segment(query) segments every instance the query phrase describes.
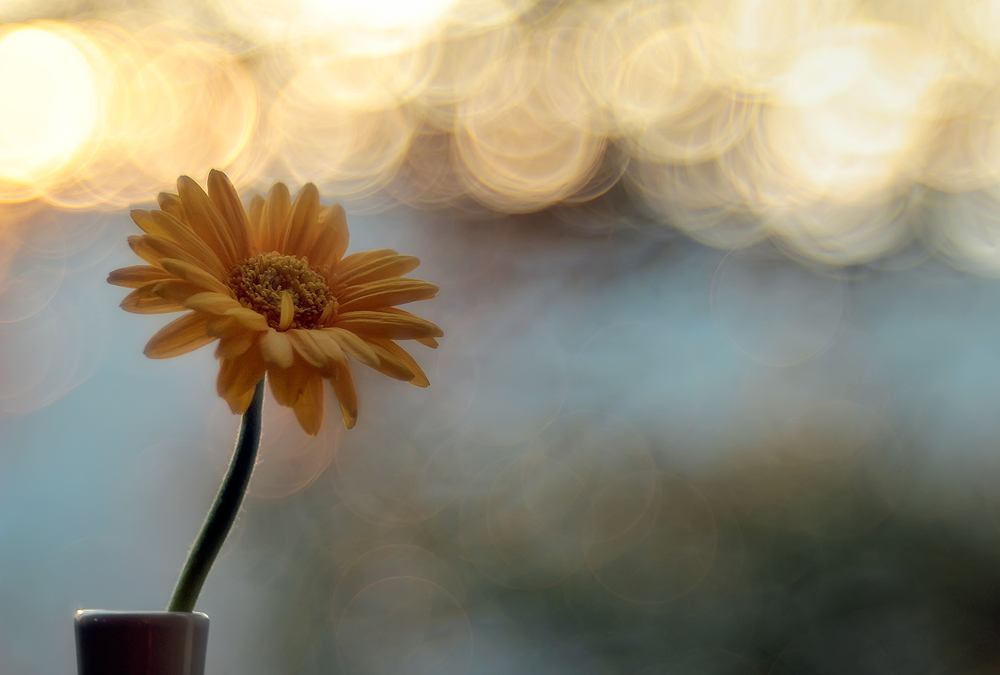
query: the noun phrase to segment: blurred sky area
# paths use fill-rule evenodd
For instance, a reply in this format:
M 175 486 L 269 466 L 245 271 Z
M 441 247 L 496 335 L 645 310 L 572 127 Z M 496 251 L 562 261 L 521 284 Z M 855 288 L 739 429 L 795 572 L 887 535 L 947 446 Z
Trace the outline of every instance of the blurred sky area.
M 1000 0 L 722 0 L 533 2 L 528 0 L 230 0 L 129 3 L 119 0 L 0 0 L 0 533 L 0 675 L 72 673 L 75 609 L 162 609 L 227 463 L 238 421 L 214 392 L 217 366 L 209 347 L 167 362 L 145 359 L 141 348 L 167 317 L 130 315 L 117 308 L 125 292 L 104 282 L 109 270 L 131 264 L 129 207 L 146 208 L 183 173 L 203 183 L 211 167 L 226 171 L 246 199 L 280 179 L 294 191 L 309 180 L 347 209 L 352 251 L 389 247 L 422 258 L 416 276 L 440 285 L 440 296 L 415 308 L 446 331 L 439 349 L 412 348 L 432 382 L 425 391 L 356 368 L 360 424 L 346 432 L 332 407 L 318 437 L 305 437 L 289 411 L 266 399 L 262 451 L 247 503 L 198 603 L 212 617 L 209 674 L 506 674 L 725 675 L 988 673 L 1000 668 L 1000 246 Z

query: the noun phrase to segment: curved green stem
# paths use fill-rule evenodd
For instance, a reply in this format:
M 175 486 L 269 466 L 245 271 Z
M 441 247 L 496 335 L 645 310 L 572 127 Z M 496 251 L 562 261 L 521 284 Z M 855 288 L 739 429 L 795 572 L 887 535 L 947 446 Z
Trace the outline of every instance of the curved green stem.
M 260 441 L 264 379 L 256 385 L 252 400 L 243 417 L 233 457 L 227 474 L 191 551 L 175 588 L 167 611 L 191 612 L 207 576 L 236 518 L 253 470 Z

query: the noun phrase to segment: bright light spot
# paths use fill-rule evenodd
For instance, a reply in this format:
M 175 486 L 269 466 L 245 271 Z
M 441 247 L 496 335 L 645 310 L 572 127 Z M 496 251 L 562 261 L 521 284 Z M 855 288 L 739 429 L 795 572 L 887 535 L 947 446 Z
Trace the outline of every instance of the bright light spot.
M 820 103 L 848 90 L 862 78 L 871 66 L 871 55 L 864 44 L 843 44 L 821 45 L 805 51 L 792 65 L 780 79 L 777 95 L 781 103 L 798 106 Z
M 360 3 L 355 0 L 303 0 L 304 8 L 307 12 L 314 11 L 329 20 L 335 20 L 342 25 L 373 29 L 395 30 L 433 25 L 446 12 L 454 6 L 457 0 L 370 0 Z
M 906 39 L 906 33 L 877 26 L 861 26 L 832 30 L 801 54 L 780 79 L 775 98 L 777 105 L 765 115 L 764 126 L 769 145 L 789 176 L 794 176 L 809 194 L 802 194 L 807 200 L 833 193 L 856 200 L 889 186 L 900 177 L 900 168 L 916 149 L 923 129 L 921 114 L 930 90 L 940 71 L 934 60 Z
M 234 29 L 256 40 L 302 44 L 303 40 L 317 39 L 325 46 L 346 55 L 387 54 L 412 48 L 429 41 L 458 0 L 377 0 L 361 3 L 350 0 L 291 0 L 281 3 L 273 3 L 266 0 L 217 0 Z
M 21 182 L 37 181 L 50 175 L 66 164 L 94 131 L 97 118 L 98 103 L 93 70 L 85 56 L 71 41 L 52 32 L 37 28 L 20 28 L 0 38 L 0 89 L 4 94 L 0 101 L 0 177 Z

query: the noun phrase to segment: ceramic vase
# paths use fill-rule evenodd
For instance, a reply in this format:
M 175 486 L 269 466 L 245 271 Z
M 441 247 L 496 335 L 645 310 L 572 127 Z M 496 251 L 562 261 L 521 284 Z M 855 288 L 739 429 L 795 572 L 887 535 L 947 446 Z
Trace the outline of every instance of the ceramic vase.
M 79 610 L 75 617 L 78 675 L 204 675 L 209 619 L 206 614 L 198 612 L 131 612 L 96 610 Z

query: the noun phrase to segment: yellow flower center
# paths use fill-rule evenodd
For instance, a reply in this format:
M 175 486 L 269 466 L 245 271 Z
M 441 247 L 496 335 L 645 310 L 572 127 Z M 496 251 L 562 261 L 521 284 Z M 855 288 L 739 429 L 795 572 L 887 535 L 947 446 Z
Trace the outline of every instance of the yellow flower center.
M 230 271 L 228 285 L 242 305 L 264 316 L 271 327 L 284 330 L 290 328 L 315 328 L 335 314 L 337 302 L 323 275 L 309 266 L 308 259 L 271 252 L 249 257 Z M 290 296 L 294 310 L 290 324 L 282 326 L 282 297 L 285 293 Z

